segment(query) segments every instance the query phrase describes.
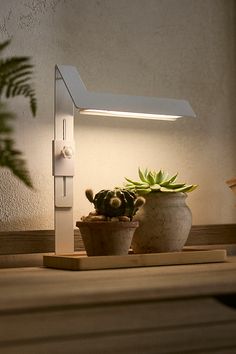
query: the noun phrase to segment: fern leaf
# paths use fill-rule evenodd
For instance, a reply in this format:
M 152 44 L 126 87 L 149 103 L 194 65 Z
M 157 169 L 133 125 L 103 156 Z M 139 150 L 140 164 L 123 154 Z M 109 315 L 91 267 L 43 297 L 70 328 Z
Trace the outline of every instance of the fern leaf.
M 11 40 L 6 40 L 5 42 L 1 43 L 0 44 L 0 53 L 2 51 L 9 45 L 10 41 Z
M 22 95 L 27 98 L 29 98 L 30 108 L 34 117 L 36 115 L 37 103 L 34 89 L 31 80 L 33 73 L 33 66 L 30 62 L 30 57 L 12 57 L 8 58 L 0 59 L 0 100 L 3 95 L 7 98 L 13 97 L 18 95 Z M 27 186 L 32 188 L 33 186 L 22 152 L 14 148 L 15 143 L 11 136 L 13 129 L 9 123 L 15 116 L 11 113 L 6 111 L 5 106 L 0 102 L 0 166 L 7 168 Z M 10 42 L 10 40 L 0 43 L 0 52 L 6 48 Z
M 5 107 L 6 106 L 1 103 L 0 104 L 0 137 L 2 133 L 2 135 L 5 135 L 11 133 L 13 129 L 12 128 L 9 124 L 9 120 L 10 121 L 14 119 L 14 114 L 10 113 L 11 112 L 6 111 Z
M 22 157 L 23 155 L 19 150 L 15 150 L 14 147 L 14 141 L 11 139 L 1 139 L 0 137 L 0 166 L 4 167 L 9 168 L 11 172 L 23 182 L 27 186 L 31 188 L 33 188 L 33 186 L 31 178 L 29 173 L 27 169 L 26 162 Z
M 0 95 L 1 97 L 4 93 L 7 98 L 13 97 L 18 95 L 22 95 L 27 98 L 29 98 L 30 104 L 30 109 L 34 117 L 36 115 L 37 105 L 36 99 L 35 92 L 31 83 L 30 84 L 32 74 L 32 70 L 33 66 L 29 62 L 30 58 L 26 57 L 14 57 L 8 59 L 0 60 Z

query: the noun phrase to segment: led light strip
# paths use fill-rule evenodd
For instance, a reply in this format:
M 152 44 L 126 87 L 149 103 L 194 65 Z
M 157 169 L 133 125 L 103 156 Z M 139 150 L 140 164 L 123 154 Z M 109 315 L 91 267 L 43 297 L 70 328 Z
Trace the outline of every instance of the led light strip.
M 128 112 L 114 111 L 104 110 L 86 109 L 80 109 L 80 113 L 82 114 L 93 115 L 103 116 L 118 117 L 136 118 L 145 119 L 160 120 L 164 120 L 175 121 L 176 119 L 181 117 L 182 116 L 168 115 L 156 114 L 140 113 Z

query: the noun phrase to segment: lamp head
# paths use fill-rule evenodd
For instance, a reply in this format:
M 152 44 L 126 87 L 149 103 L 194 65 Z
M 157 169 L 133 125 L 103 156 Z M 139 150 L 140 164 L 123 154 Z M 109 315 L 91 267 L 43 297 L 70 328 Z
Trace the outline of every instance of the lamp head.
M 182 117 L 196 117 L 196 116 L 189 103 L 185 100 L 138 96 L 120 95 L 116 94 L 91 92 L 87 90 L 76 68 L 69 66 L 59 65 L 61 66 L 56 66 L 57 78 L 63 80 L 74 104 L 81 114 L 112 117 L 121 117 L 142 119 L 161 120 L 173 121 Z

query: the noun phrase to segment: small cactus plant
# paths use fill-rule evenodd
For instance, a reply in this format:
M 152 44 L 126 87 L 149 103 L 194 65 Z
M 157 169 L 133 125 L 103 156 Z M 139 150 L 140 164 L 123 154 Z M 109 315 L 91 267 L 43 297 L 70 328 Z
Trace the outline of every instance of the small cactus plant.
M 197 185 L 188 185 L 185 183 L 176 183 L 176 178 L 177 180 L 178 173 L 173 176 L 169 176 L 169 174 L 161 170 L 157 172 L 158 171 L 151 171 L 147 170 L 143 171 L 139 168 L 138 170 L 140 181 L 134 181 L 130 179 L 125 178 L 128 183 L 125 184 L 125 189 L 137 194 L 138 195 L 143 195 L 151 193 L 162 192 L 176 192 L 174 193 L 181 192 L 186 192 L 184 193 L 190 192 L 197 188 Z
M 115 188 L 112 190 L 100 190 L 94 197 L 92 189 L 87 189 L 85 192 L 86 197 L 90 202 L 94 204 L 95 212 L 90 213 L 88 217 L 82 219 L 84 220 L 99 221 L 111 220 L 112 221 L 131 221 L 133 217 L 137 211 L 145 202 L 144 198 L 136 196 L 133 192 L 126 189 Z

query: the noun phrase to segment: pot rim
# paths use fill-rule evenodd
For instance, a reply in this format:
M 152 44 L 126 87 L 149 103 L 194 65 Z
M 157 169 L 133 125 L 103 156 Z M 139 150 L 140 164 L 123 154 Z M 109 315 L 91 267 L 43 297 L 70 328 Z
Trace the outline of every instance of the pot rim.
M 160 198 L 171 197 L 186 198 L 188 197 L 188 193 L 182 192 L 151 192 L 142 196 L 145 198 Z
M 77 227 L 84 225 L 84 226 L 89 225 L 103 225 L 112 226 L 112 225 L 116 226 L 133 227 L 137 227 L 139 226 L 139 222 L 137 221 L 77 221 L 76 224 Z

